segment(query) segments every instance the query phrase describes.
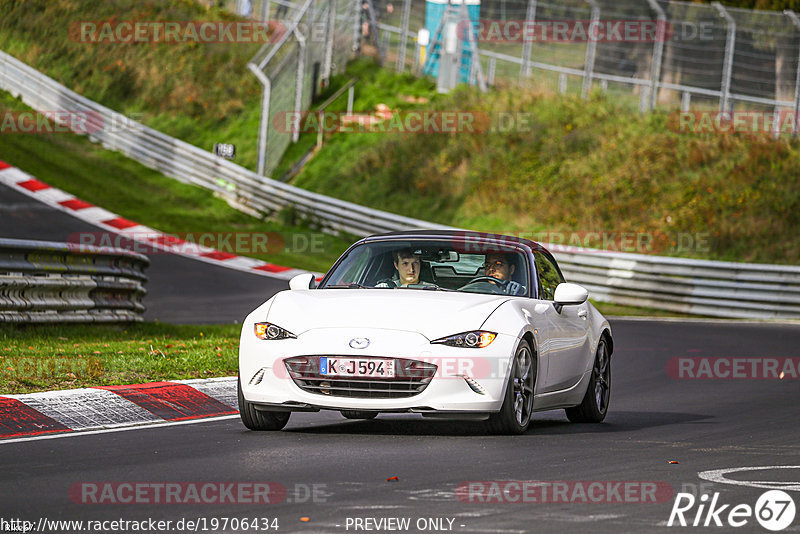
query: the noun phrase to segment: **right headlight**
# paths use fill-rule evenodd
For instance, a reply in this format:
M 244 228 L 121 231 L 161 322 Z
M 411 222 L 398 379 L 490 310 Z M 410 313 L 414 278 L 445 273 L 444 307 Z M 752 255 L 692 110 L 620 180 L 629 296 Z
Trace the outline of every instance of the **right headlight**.
M 442 344 L 450 346 L 466 348 L 485 348 L 493 342 L 497 334 L 492 332 L 478 330 L 474 331 L 466 332 L 446 337 L 431 341 L 432 344 Z

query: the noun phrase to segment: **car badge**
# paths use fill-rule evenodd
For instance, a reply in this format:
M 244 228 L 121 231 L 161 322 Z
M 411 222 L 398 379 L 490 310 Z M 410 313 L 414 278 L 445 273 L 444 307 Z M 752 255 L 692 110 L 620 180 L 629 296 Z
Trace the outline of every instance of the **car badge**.
M 363 349 L 369 346 L 370 340 L 366 338 L 354 338 L 349 341 L 349 346 L 354 349 Z

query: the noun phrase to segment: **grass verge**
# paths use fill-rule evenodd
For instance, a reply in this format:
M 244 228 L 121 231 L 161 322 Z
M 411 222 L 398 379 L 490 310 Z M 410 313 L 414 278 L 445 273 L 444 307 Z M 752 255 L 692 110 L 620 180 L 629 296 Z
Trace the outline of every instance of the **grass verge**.
M 16 394 L 40 391 L 182 379 L 205 378 L 236 375 L 238 367 L 238 342 L 241 325 L 209 325 L 199 326 L 140 323 L 125 325 L 0 325 L 0 394 Z

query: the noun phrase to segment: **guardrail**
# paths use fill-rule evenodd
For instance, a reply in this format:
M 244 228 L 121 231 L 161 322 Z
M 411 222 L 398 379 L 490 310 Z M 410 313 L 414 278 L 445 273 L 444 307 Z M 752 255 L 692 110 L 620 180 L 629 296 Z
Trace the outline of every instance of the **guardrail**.
M 147 279 L 143 272 L 150 262 L 146 256 L 125 250 L 77 246 L 61 243 L 0 238 L 0 322 L 48 323 L 53 322 L 125 322 L 140 321 L 145 308 L 141 301 L 146 292 L 144 285 Z
M 587 287 L 593 300 L 692 314 L 720 317 L 759 319 L 800 318 L 800 267 L 790 266 L 712 261 L 621 253 L 586 249 L 567 252 L 558 252 L 559 247 L 550 245 L 566 278 Z
M 118 150 L 147 166 L 183 182 L 195 184 L 218 193 L 243 209 L 267 214 L 291 206 L 306 217 L 320 222 L 323 229 L 344 231 L 357 235 L 414 229 L 456 229 L 451 227 L 384 212 L 311 192 L 264 177 L 198 148 L 130 120 L 122 115 L 80 96 L 7 54 L 0 52 L 0 88 L 22 97 L 25 103 L 37 110 L 63 110 L 87 112 L 93 136 L 107 148 Z M 559 252 L 556 245 L 553 252 L 568 279 L 587 287 L 595 300 L 688 313 L 724 317 L 769 318 L 800 318 L 800 267 L 719 262 L 586 250 Z M 103 125 L 127 125 L 118 130 Z

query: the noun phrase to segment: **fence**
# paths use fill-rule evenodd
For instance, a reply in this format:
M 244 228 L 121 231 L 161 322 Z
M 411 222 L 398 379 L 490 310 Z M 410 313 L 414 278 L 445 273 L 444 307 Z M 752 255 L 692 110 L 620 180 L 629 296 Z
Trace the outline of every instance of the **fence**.
M 125 250 L 104 250 L 91 247 L 71 247 L 66 244 L 58 243 L 0 238 L 0 322 L 119 322 L 142 321 L 144 286 L 147 279 L 143 271 L 149 264 L 148 257 Z
M 327 86 L 330 77 L 343 69 L 348 60 L 354 56 L 356 50 L 362 13 L 361 0 L 307 0 L 302 6 L 287 3 L 276 6 L 275 16 L 286 16 L 283 26 L 284 36 L 277 43 L 265 45 L 251 60 L 248 67 L 260 80 L 264 88 L 259 135 L 258 175 L 269 175 L 275 169 L 289 144 L 298 140 L 298 133 L 287 129 L 270 128 L 270 121 L 279 116 L 294 116 L 309 109 L 318 88 Z M 270 13 L 270 3 L 266 2 L 263 9 L 264 13 Z
M 776 12 L 728 8 L 715 4 L 654 0 L 482 0 L 481 21 L 475 25 L 482 65 L 490 84 L 500 81 L 535 81 L 562 92 L 573 91 L 587 94 L 597 83 L 602 89 L 636 95 L 642 111 L 660 105 L 688 109 L 692 106 L 718 106 L 721 111 L 731 111 L 738 102 L 761 111 L 792 110 L 796 113 L 800 102 L 800 20 L 792 11 Z M 425 0 L 382 1 L 377 11 L 389 60 L 400 70 L 417 68 L 419 49 L 415 42 L 417 31 L 424 26 Z

